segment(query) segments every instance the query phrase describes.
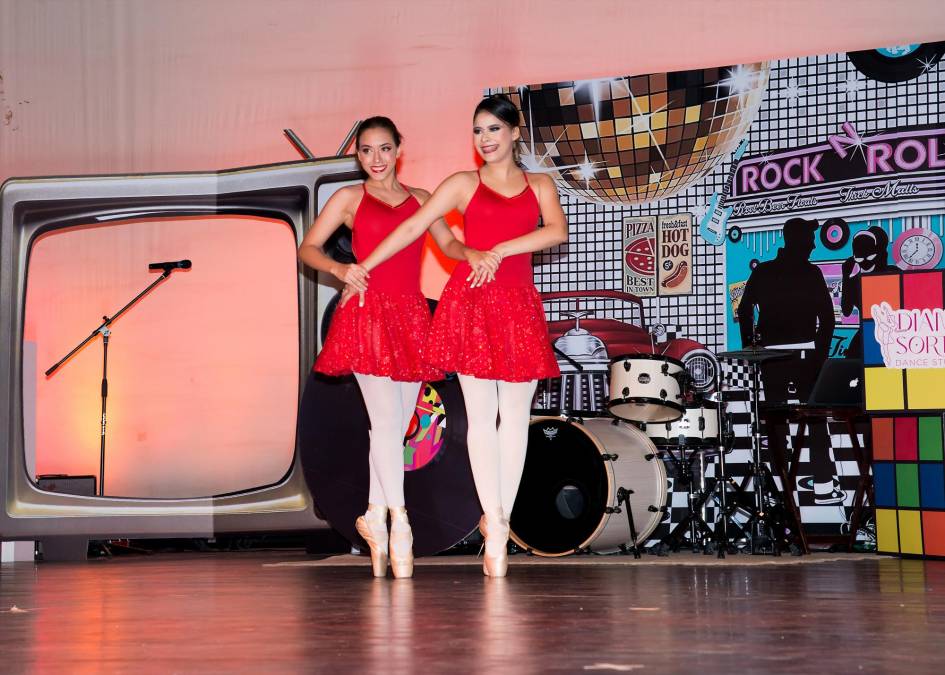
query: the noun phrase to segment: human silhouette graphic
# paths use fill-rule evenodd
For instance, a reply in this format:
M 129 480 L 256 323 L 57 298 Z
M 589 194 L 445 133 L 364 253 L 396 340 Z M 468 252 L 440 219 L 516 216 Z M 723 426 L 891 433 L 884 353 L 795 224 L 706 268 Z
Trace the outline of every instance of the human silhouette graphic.
M 872 226 L 856 233 L 851 241 L 852 255 L 844 261 L 842 268 L 841 291 L 841 310 L 844 316 L 851 316 L 856 309 L 862 318 L 861 277 L 867 275 L 880 273 L 899 272 L 898 268 L 888 263 L 888 245 L 889 241 L 887 233 L 880 226 Z M 862 327 L 860 327 L 852 338 L 843 355 L 848 358 L 862 358 L 863 353 L 862 336 Z
M 818 375 L 828 355 L 835 324 L 834 310 L 828 286 L 820 269 L 808 260 L 815 247 L 816 220 L 791 218 L 783 226 L 784 244 L 773 260 L 760 263 L 749 276 L 738 311 L 739 324 L 743 347 L 756 343 L 769 348 L 791 351 L 791 357 L 766 362 L 760 365 L 765 401 L 769 403 L 807 402 Z M 810 458 L 814 475 L 813 485 L 816 504 L 838 504 L 843 502 L 844 494 L 840 489 L 826 424 L 810 423 L 809 428 Z

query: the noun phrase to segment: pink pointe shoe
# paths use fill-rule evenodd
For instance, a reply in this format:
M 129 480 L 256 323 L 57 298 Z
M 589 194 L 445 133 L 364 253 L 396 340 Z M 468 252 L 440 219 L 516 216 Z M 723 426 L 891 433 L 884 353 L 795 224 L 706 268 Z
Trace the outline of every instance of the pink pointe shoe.
M 388 509 L 384 506 L 369 504 L 367 512 L 356 519 L 356 530 L 368 545 L 371 557 L 373 576 L 378 577 L 385 577 L 387 573 L 388 555 L 388 534 L 387 521 Z
M 391 517 L 390 542 L 390 563 L 395 578 L 412 578 L 414 560 L 412 548 L 413 541 L 412 532 L 407 516 L 406 508 L 402 507 L 392 507 L 390 511 Z
M 494 577 L 505 577 L 508 569 L 508 560 L 507 543 L 509 536 L 509 524 L 507 519 L 500 513 L 483 514 L 480 520 L 479 528 L 485 540 L 483 562 L 483 571 L 485 576 Z

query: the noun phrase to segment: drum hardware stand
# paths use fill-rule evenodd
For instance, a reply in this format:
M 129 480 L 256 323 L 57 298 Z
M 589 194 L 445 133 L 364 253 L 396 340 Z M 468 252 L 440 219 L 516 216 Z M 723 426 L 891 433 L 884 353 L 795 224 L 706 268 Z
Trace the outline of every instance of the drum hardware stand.
M 634 490 L 622 487 L 619 487 L 616 492 L 617 500 L 617 506 L 611 509 L 607 509 L 607 512 L 614 513 L 619 513 L 621 503 L 623 503 L 626 511 L 630 533 L 630 546 L 622 545 L 620 550 L 626 554 L 627 548 L 632 552 L 635 559 L 641 559 L 641 552 L 637 542 L 638 536 L 634 521 L 631 507 L 630 496 Z
M 751 374 L 751 394 L 753 398 L 750 411 L 752 419 L 751 425 L 752 451 L 751 472 L 736 489 L 739 493 L 745 495 L 749 484 L 753 487 L 753 505 L 748 506 L 740 505 L 730 510 L 741 509 L 750 516 L 746 525 L 749 550 L 752 554 L 763 553 L 769 544 L 773 555 L 780 556 L 783 548 L 795 550 L 788 538 L 783 516 L 784 504 L 770 471 L 762 461 L 761 424 L 759 401 L 761 391 L 760 376 L 760 366 L 763 361 L 790 357 L 790 352 L 764 348 L 760 343 L 760 337 L 756 332 L 749 346 L 741 350 L 719 353 L 720 358 L 735 359 L 748 362 Z M 724 455 L 722 470 L 724 475 Z
M 687 514 L 657 546 L 658 555 L 664 555 L 670 551 L 678 552 L 682 544 L 684 535 L 688 530 L 693 553 L 700 546 L 707 555 L 710 551 L 709 543 L 715 535 L 705 520 L 705 505 L 718 487 L 707 491 L 704 476 L 704 447 L 685 445 L 679 447 L 681 456 L 677 457 L 671 448 L 666 448 L 677 471 L 677 479 L 687 486 Z M 702 468 L 699 492 L 694 493 L 692 473 L 694 462 L 698 459 Z M 684 461 L 686 450 L 691 450 L 688 459 Z

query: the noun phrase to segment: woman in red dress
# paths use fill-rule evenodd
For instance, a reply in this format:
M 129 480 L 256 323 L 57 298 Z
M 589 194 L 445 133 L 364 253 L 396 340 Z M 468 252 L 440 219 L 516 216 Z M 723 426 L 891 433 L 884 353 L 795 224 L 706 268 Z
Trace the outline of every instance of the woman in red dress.
M 313 369 L 334 376 L 355 373 L 370 419 L 370 486 L 367 512 L 356 521 L 356 529 L 370 547 L 374 576 L 385 576 L 388 558 L 395 577 L 410 577 L 413 569 L 412 535 L 405 507 L 403 484 L 403 441 L 423 381 L 440 379 L 443 373 L 421 360 L 420 349 L 431 319 L 419 282 L 422 241 L 417 240 L 373 270 L 368 291 L 361 267 L 336 262 L 325 254 L 322 246 L 342 223 L 352 228 L 354 254 L 359 261 L 430 197 L 427 191 L 402 185 L 396 177 L 396 163 L 401 153 L 401 136 L 392 121 L 385 117 L 371 117 L 360 124 L 356 138 L 357 157 L 367 180 L 362 184 L 343 187 L 333 194 L 305 236 L 298 253 L 304 264 L 330 274 L 347 284 L 345 301 L 353 291 L 362 291 L 358 302 L 342 302 L 333 318 L 326 341 Z M 484 257 L 458 242 L 443 221 L 437 218 L 430 232 L 447 256 L 462 260 L 468 255 L 475 261 Z M 388 534 L 388 512 L 392 523 Z
M 525 459 L 531 404 L 538 379 L 559 375 L 539 295 L 532 280 L 531 254 L 567 241 L 567 225 L 553 180 L 545 174 L 527 174 L 516 164 L 514 148 L 519 138 L 519 112 L 506 96 L 496 95 L 483 99 L 474 111 L 473 142 L 484 163 L 480 170 L 456 173 L 445 180 L 426 203 L 391 234 L 351 274 L 361 282 L 380 264 L 412 242 L 454 208 L 464 214 L 466 245 L 486 252 L 486 259 L 476 257 L 456 267 L 442 294 L 424 349 L 424 358 L 434 367 L 458 373 L 466 404 L 470 462 L 484 515 L 479 524 L 485 538 L 484 573 L 489 576 L 505 576 L 507 569 L 508 520 L 520 482 Z

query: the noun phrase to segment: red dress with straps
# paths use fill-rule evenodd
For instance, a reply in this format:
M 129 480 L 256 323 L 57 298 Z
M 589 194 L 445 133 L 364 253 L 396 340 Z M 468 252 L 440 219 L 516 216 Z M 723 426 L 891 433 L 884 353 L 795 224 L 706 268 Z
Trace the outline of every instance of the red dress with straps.
M 338 307 L 332 319 L 327 338 L 314 366 L 315 371 L 335 376 L 356 373 L 389 377 L 394 380 L 407 382 L 434 381 L 442 378 L 442 373 L 423 361 L 420 353 L 431 319 L 428 303 L 421 292 L 419 278 L 423 241 L 422 237 L 371 271 L 363 307 L 354 296 L 342 307 Z M 365 188 L 353 221 L 352 245 L 356 259 L 363 260 L 389 234 L 421 206 L 413 194 L 394 207 L 370 195 Z
M 473 289 L 466 280 L 471 271 L 468 263 L 462 262 L 455 268 L 440 298 L 423 353 L 425 359 L 437 368 L 486 379 L 520 382 L 558 376 L 560 371 L 552 350 L 543 308 L 533 280 L 530 252 L 506 257 L 500 264 L 495 280 Z M 480 182 L 466 209 L 464 216 L 466 245 L 485 252 L 500 243 L 535 231 L 540 215 L 540 207 L 530 184 L 517 196 L 505 197 L 484 184 Z

